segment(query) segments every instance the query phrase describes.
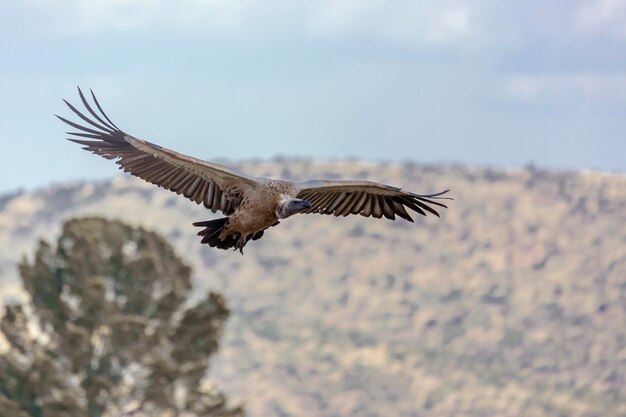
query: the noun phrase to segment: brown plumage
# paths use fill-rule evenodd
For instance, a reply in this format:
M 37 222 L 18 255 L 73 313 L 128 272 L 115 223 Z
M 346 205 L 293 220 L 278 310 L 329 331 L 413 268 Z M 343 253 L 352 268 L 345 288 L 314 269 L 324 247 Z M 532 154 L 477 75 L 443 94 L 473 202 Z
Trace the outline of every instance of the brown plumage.
M 316 180 L 299 183 L 288 181 L 249 176 L 226 166 L 190 157 L 127 134 L 117 127 L 103 111 L 93 92 L 91 92 L 92 104 L 87 100 L 79 87 L 78 92 L 83 104 L 91 118 L 66 101 L 67 106 L 86 124 L 79 124 L 58 116 L 61 120 L 74 128 L 77 132 L 66 132 L 73 137 L 67 139 L 82 145 L 84 149 L 108 159 L 112 159 L 126 172 L 181 195 L 213 212 L 221 211 L 227 217 L 215 220 L 193 223 L 203 229 L 197 234 L 202 237 L 202 242 L 221 249 L 235 248 L 241 251 L 248 241 L 260 239 L 266 229 L 278 224 L 280 220 L 298 213 L 314 213 L 344 216 L 351 214 L 395 220 L 396 216 L 412 222 L 406 208 L 423 215 L 429 213 L 440 216 L 433 206 L 448 208 L 439 201 L 448 190 L 436 194 L 420 195 L 405 191 L 399 188 L 369 181 L 338 181 Z

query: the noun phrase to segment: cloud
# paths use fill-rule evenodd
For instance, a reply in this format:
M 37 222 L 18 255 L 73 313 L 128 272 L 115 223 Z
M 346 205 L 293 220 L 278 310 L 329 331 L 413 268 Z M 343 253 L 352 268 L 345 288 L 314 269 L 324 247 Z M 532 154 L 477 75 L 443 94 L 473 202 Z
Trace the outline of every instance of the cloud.
M 19 20 L 43 30 L 73 35 L 98 34 L 108 31 L 129 32 L 140 30 L 207 30 L 232 31 L 241 24 L 241 16 L 245 7 L 253 2 L 248 0 L 90 0 L 23 0 L 17 3 L 3 2 L 0 6 L 0 21 L 9 22 Z
M 467 2 L 458 0 L 423 1 L 403 0 L 320 0 L 298 4 L 285 0 L 261 1 L 253 0 L 73 0 L 22 0 L 18 3 L 4 1 L 0 5 L 0 14 L 6 22 L 16 19 L 43 29 L 72 35 L 99 34 L 107 31 L 128 32 L 151 30 L 200 33 L 213 32 L 235 35 L 250 35 L 281 36 L 294 32 L 313 37 L 339 37 L 361 35 L 408 43 L 431 42 L 438 43 L 455 41 L 469 36 L 473 30 L 473 13 Z
M 626 99 L 626 74 L 599 74 L 588 73 L 584 74 L 531 75 L 515 75 L 506 79 L 504 85 L 504 92 L 506 96 L 517 100 L 526 101 L 541 100 L 553 98 L 567 98 L 571 97 L 603 99 L 609 98 Z
M 454 1 L 427 1 L 419 2 L 408 0 L 397 0 L 393 2 L 378 0 L 368 0 L 357 2 L 350 0 L 322 0 L 316 2 L 309 19 L 313 32 L 326 36 L 349 35 L 374 35 L 389 39 L 410 43 L 425 42 L 439 43 L 450 42 L 468 37 L 473 31 L 472 11 L 466 2 Z
M 582 37 L 609 37 L 626 41 L 626 0 L 556 0 L 529 7 L 526 0 L 499 2 L 487 0 L 319 0 L 298 3 L 288 0 L 22 0 L 0 2 L 0 24 L 17 28 L 31 28 L 35 30 L 76 35 L 105 33 L 111 31 L 130 33 L 142 31 L 166 33 L 216 33 L 234 36 L 260 36 L 274 38 L 293 35 L 329 38 L 361 37 L 388 40 L 407 44 L 447 44 L 480 41 L 489 43 L 508 42 L 524 42 L 533 37 L 559 41 Z
M 601 35 L 626 40 L 626 1 L 622 0 L 595 0 L 593 1 L 587 1 L 580 5 L 577 10 L 575 16 L 575 26 L 582 34 Z

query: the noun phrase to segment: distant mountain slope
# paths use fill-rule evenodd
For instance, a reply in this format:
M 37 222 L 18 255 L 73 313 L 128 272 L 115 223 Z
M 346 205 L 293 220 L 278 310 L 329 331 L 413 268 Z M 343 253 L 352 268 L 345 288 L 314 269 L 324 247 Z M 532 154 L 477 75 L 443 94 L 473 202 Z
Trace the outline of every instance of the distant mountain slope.
M 254 174 L 293 178 L 328 177 L 368 178 L 424 193 L 450 188 L 455 199 L 441 219 L 419 218 L 415 223 L 313 215 L 293 217 L 246 247 L 245 256 L 201 246 L 191 222 L 210 218 L 203 209 L 174 194 L 123 176 L 108 182 L 56 186 L 44 191 L 0 198 L 0 291 L 15 294 L 15 261 L 31 250 L 37 238 L 56 238 L 62 218 L 96 213 L 147 226 L 166 235 L 195 267 L 195 276 L 202 288 L 212 287 L 224 293 L 233 312 L 214 373 L 227 392 L 244 399 L 250 416 L 609 416 L 626 415 L 626 177 L 618 175 L 554 172 L 532 169 L 509 171 L 456 166 L 382 165 L 351 163 L 277 162 L 242 165 L 242 169 Z

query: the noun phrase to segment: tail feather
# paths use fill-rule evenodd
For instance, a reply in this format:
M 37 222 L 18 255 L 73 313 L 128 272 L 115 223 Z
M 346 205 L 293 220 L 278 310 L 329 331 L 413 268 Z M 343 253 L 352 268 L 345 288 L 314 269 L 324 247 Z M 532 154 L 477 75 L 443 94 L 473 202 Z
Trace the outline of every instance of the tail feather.
M 220 249 L 226 249 L 235 248 L 238 239 L 233 235 L 227 235 L 224 239 L 220 239 L 220 235 L 228 221 L 228 217 L 213 220 L 197 222 L 193 223 L 194 226 L 205 228 L 196 234 L 203 237 L 201 243 L 205 244 L 209 244 L 210 247 L 216 247 Z
M 259 239 L 263 236 L 266 229 L 260 230 L 253 234 L 247 235 L 244 243 L 238 247 L 237 244 L 240 239 L 240 235 L 236 233 L 227 235 L 223 238 L 220 238 L 222 232 L 227 225 L 229 219 L 227 217 L 213 220 L 203 221 L 193 223 L 194 226 L 204 228 L 198 232 L 197 235 L 202 237 L 201 243 L 204 244 L 221 249 L 239 248 L 243 252 L 242 250 L 246 243 L 251 240 L 255 241 Z M 279 225 L 279 222 L 277 221 L 269 227 Z

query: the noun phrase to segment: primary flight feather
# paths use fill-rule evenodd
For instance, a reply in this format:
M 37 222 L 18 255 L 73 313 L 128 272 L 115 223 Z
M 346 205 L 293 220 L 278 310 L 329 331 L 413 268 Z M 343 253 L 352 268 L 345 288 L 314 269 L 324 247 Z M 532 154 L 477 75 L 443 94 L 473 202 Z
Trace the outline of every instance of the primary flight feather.
M 82 145 L 84 149 L 108 159 L 116 160 L 121 169 L 148 182 L 177 193 L 205 207 L 213 212 L 220 211 L 228 217 L 219 219 L 193 223 L 203 229 L 198 233 L 204 244 L 222 249 L 242 250 L 248 241 L 261 238 L 265 230 L 278 224 L 280 220 L 299 213 L 331 214 L 337 216 L 357 214 L 367 217 L 394 219 L 398 216 L 412 222 L 407 208 L 422 215 L 429 213 L 439 217 L 436 207 L 448 208 L 440 201 L 448 190 L 436 194 L 420 195 L 405 191 L 396 187 L 369 181 L 341 181 L 317 180 L 298 182 L 250 176 L 223 165 L 190 157 L 134 137 L 119 129 L 105 114 L 91 89 L 91 105 L 79 87 L 78 92 L 83 105 L 91 118 L 64 99 L 65 104 L 85 123 L 79 124 L 62 117 L 57 117 L 78 131 L 66 133 L 72 136 L 69 140 Z

